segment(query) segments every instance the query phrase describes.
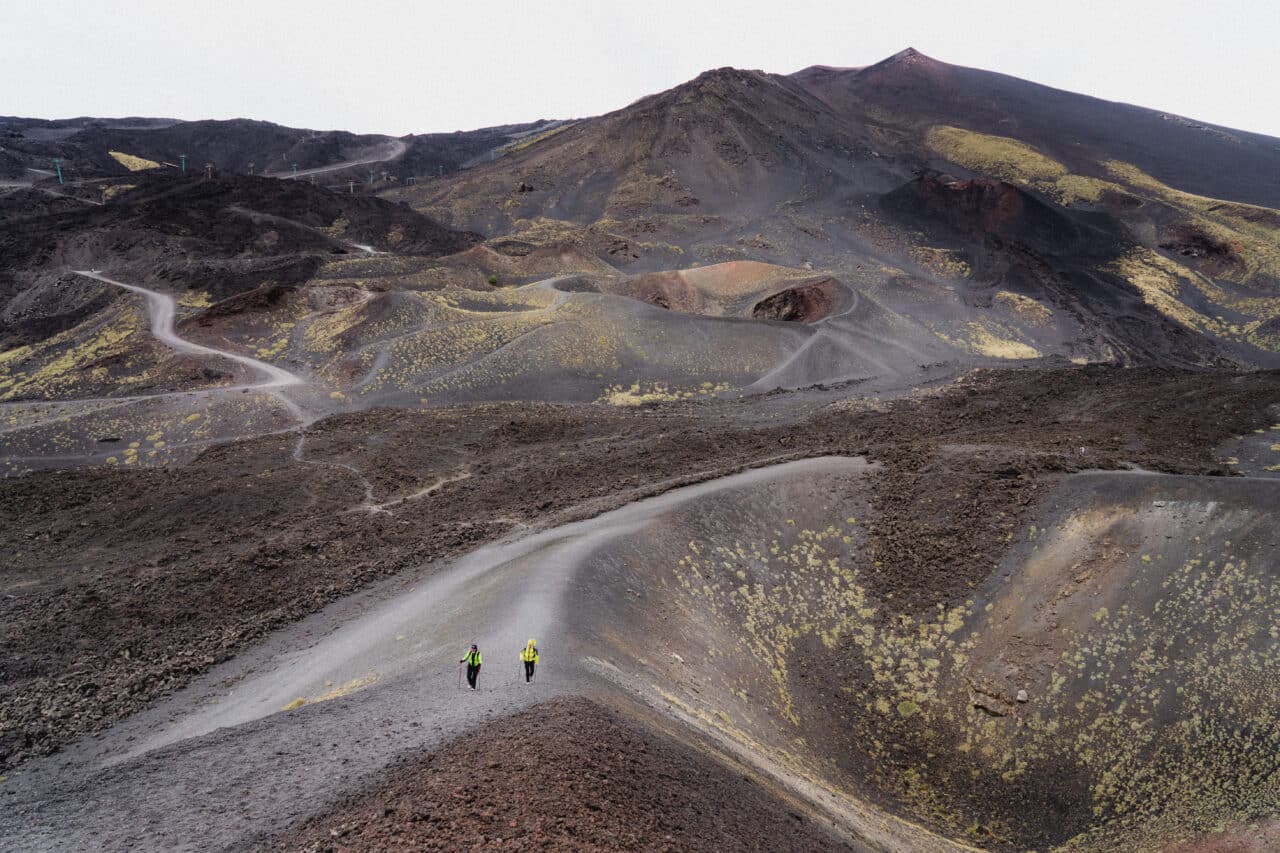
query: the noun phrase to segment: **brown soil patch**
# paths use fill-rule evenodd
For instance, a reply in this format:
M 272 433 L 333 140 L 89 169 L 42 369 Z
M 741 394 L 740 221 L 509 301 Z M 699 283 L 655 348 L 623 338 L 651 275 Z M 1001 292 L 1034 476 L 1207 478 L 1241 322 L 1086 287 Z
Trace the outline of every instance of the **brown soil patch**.
M 755 780 L 690 746 L 638 724 L 619 712 L 584 699 L 553 701 L 505 720 L 434 753 L 407 762 L 366 791 L 344 799 L 333 812 L 269 843 L 272 849 L 310 851 L 511 849 L 699 851 L 744 850 L 837 850 L 849 848 Z

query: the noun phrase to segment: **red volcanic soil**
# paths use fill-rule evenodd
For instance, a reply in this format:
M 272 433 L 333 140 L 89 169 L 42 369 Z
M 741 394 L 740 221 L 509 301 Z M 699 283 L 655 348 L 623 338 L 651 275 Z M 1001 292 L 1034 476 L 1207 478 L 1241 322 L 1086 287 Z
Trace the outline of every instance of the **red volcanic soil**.
M 1008 182 L 982 179 L 951 181 L 932 175 L 926 175 L 898 191 L 894 200 L 899 210 L 910 210 L 916 215 L 943 222 L 962 233 L 994 234 L 1007 237 L 1024 222 L 1028 212 L 1028 199 L 1023 191 Z
M 955 212 L 977 223 L 983 230 L 995 232 L 1001 230 L 1003 226 L 1018 220 L 1024 209 L 1022 194 L 1015 186 L 1003 181 L 971 180 L 947 183 L 934 178 L 925 178 L 920 185 L 920 193 L 926 200 L 926 207 L 933 213 Z
M 641 726 L 616 711 L 583 699 L 551 701 L 402 766 L 379 786 L 344 800 L 332 814 L 308 823 L 272 844 L 273 849 L 314 851 L 507 849 L 640 850 L 722 851 L 727 845 L 743 850 L 844 850 L 850 848 L 758 783 L 691 746 Z
M 703 292 L 687 281 L 680 271 L 668 271 L 644 275 L 634 283 L 634 295 L 645 302 L 682 313 L 697 314 L 707 313 L 707 300 Z
M 779 292 L 760 301 L 752 309 L 752 317 L 759 319 L 812 323 L 831 315 L 839 301 L 840 293 L 834 279 L 827 278 L 822 280 L 801 285 Z

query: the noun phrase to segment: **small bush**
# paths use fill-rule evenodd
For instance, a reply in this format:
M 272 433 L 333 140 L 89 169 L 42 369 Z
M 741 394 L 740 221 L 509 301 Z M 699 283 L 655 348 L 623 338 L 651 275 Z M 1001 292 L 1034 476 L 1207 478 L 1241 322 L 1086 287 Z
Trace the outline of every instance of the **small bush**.
M 498 276 L 495 274 L 490 274 L 487 278 L 488 284 L 492 286 L 497 286 L 499 282 Z

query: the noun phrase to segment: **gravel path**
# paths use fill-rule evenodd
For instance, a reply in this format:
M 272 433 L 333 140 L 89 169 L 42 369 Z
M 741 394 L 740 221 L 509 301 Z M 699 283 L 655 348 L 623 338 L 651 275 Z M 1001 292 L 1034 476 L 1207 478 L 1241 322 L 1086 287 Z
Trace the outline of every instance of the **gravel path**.
M 160 705 L 60 754 L 30 765 L 24 774 L 7 782 L 0 797 L 0 849 L 207 849 L 239 845 L 313 814 L 359 781 L 409 752 L 435 746 L 494 719 L 556 696 L 598 693 L 609 688 L 578 667 L 586 651 L 560 628 L 569 622 L 563 611 L 594 550 L 616 537 L 635 533 L 663 514 L 720 491 L 842 468 L 861 470 L 860 460 L 824 457 L 753 470 L 665 493 L 586 520 L 477 550 L 419 584 L 379 601 L 377 593 L 343 601 L 283 632 Z M 457 660 L 473 640 L 487 656 L 478 691 L 458 688 Z M 545 664 L 533 686 L 518 679 L 516 652 L 529 636 L 537 637 Z

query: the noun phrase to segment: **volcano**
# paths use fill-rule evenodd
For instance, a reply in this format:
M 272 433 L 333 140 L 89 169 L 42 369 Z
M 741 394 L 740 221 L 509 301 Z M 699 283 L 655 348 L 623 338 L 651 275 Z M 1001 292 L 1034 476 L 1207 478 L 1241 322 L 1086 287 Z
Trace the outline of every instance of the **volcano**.
M 0 848 L 450 849 L 492 845 L 525 849 L 1266 850 L 1280 840 L 1280 601 L 1274 517 L 1280 478 L 1280 140 L 944 63 L 909 49 L 872 65 L 781 74 L 721 67 L 602 115 L 405 137 L 294 129 L 257 121 L 0 118 L 0 758 Z M 484 663 L 468 687 L 459 660 L 475 643 Z M 520 656 L 532 636 L 541 658 L 531 674 Z

